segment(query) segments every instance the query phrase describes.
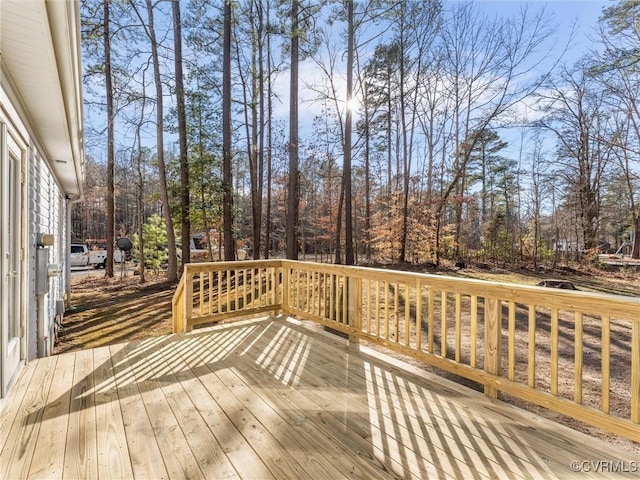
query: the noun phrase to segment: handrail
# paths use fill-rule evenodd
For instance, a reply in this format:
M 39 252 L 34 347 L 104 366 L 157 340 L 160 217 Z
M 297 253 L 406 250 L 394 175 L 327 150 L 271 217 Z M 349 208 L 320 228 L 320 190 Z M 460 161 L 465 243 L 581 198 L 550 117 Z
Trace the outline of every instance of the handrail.
M 190 331 L 194 325 L 232 319 L 236 317 L 259 313 L 280 311 L 282 307 L 281 292 L 281 260 L 258 260 L 253 261 L 198 263 L 185 264 L 182 278 L 173 300 L 174 312 L 178 310 L 178 317 L 174 317 L 173 332 Z M 184 304 L 180 303 L 184 298 Z
M 252 313 L 279 312 L 308 319 L 349 335 L 353 340 L 366 339 L 483 385 L 485 394 L 494 398 L 505 393 L 637 441 L 640 435 L 640 298 L 619 296 L 387 270 L 284 260 L 253 261 L 188 264 L 173 299 L 174 331 L 189 331 L 196 324 L 244 317 Z M 618 345 L 623 354 L 612 358 L 611 344 Z M 550 372 L 548 377 L 539 374 L 541 365 Z M 526 345 L 525 353 L 517 345 Z

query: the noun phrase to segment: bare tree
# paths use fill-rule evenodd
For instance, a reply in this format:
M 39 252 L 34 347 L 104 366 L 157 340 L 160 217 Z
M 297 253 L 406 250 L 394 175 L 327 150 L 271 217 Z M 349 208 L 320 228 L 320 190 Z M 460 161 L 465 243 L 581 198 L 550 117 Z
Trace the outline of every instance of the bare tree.
M 608 136 L 607 118 L 603 110 L 603 92 L 595 87 L 595 81 L 588 74 L 585 62 L 579 62 L 573 69 L 564 68 L 558 80 L 550 82 L 553 87 L 548 94 L 540 95 L 546 117 L 539 122 L 540 126 L 554 133 L 558 143 L 557 154 L 557 174 L 563 177 L 570 186 L 575 197 L 581 237 L 575 240 L 581 241 L 585 250 L 596 248 L 598 241 L 599 215 L 600 208 L 599 193 L 602 179 L 611 157 L 611 148 L 599 140 Z
M 158 43 L 156 35 L 154 17 L 154 8 L 152 0 L 144 0 L 147 12 L 147 22 L 145 22 L 138 9 L 135 2 L 131 1 L 132 6 L 142 25 L 150 43 L 156 99 L 156 139 L 159 179 L 160 183 L 160 195 L 163 207 L 163 216 L 167 233 L 168 257 L 167 281 L 174 281 L 178 280 L 176 245 L 173 221 L 171 214 L 171 206 L 167 184 L 166 164 L 164 157 L 164 130 L 163 87 L 160 65 L 160 57 L 158 51 Z
M 640 154 L 640 99 L 638 95 L 640 84 L 640 71 L 638 67 L 638 52 L 640 48 L 640 33 L 637 23 L 637 17 L 640 12 L 640 3 L 622 0 L 605 9 L 600 20 L 599 36 L 605 48 L 603 53 L 598 57 L 596 66 L 592 67 L 592 72 L 605 88 L 606 94 L 603 99 L 616 114 L 616 133 L 612 140 L 615 155 L 625 177 L 631 209 L 630 216 L 635 235 L 632 250 L 632 258 L 640 258 L 640 189 L 636 188 L 638 177 L 637 171 Z
M 446 92 L 449 103 L 445 110 L 451 117 L 451 131 L 443 137 L 451 141 L 449 149 L 443 151 L 443 159 L 452 159 L 446 167 L 451 173 L 442 186 L 441 194 L 434 212 L 436 227 L 436 264 L 440 257 L 440 231 L 443 212 L 455 193 L 455 227 L 454 256 L 460 252 L 458 248 L 462 221 L 462 198 L 466 190 L 467 168 L 472 154 L 484 130 L 507 120 L 510 109 L 523 100 L 533 95 L 544 83 L 556 63 L 549 65 L 541 75 L 534 75 L 541 67 L 543 61 L 555 58 L 556 62 L 561 58 L 563 50 L 558 55 L 543 49 L 543 44 L 554 32 L 548 16 L 544 10 L 532 15 L 525 7 L 512 18 L 488 20 L 479 15 L 476 4 L 467 3 L 456 6 L 450 20 L 443 29 L 442 43 L 445 62 L 443 70 L 446 75 L 444 85 L 448 85 Z

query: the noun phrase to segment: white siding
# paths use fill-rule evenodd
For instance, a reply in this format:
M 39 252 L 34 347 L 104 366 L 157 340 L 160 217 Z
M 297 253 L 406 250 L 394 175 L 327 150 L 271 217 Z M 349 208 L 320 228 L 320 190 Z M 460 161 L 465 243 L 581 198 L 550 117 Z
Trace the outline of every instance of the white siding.
M 28 179 L 29 236 L 28 247 L 29 277 L 29 284 L 28 298 L 34 300 L 29 302 L 28 318 L 27 322 L 29 334 L 27 351 L 29 359 L 35 358 L 37 354 L 37 333 L 38 317 L 35 286 L 36 269 L 35 264 L 36 237 L 38 233 L 49 233 L 55 235 L 55 244 L 49 248 L 49 264 L 57 264 L 62 272 L 56 277 L 49 279 L 49 292 L 44 297 L 45 349 L 49 354 L 53 346 L 53 328 L 56 312 L 56 300 L 63 300 L 65 288 L 63 271 L 65 259 L 65 221 L 66 217 L 64 197 L 54 178 L 51 170 L 35 149 L 31 149 Z

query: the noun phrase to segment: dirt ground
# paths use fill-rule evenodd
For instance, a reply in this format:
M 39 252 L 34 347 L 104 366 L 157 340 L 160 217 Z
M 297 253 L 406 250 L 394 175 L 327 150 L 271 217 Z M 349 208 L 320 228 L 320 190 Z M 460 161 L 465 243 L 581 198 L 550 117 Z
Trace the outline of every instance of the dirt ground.
M 54 349 L 55 354 L 103 346 L 155 336 L 166 335 L 172 333 L 171 313 L 171 299 L 176 286 L 166 282 L 163 277 L 153 278 L 142 286 L 136 276 L 108 278 L 94 275 L 72 280 L 71 309 L 66 312 L 63 321 L 64 329 L 59 335 L 59 341 Z
M 72 279 L 72 309 L 66 312 L 64 319 L 64 329 L 54 350 L 55 354 L 102 346 L 154 336 L 166 335 L 172 333 L 171 314 L 171 300 L 176 284 L 167 283 L 162 276 L 149 279 L 147 283 L 141 285 L 137 276 L 119 277 L 109 279 L 100 274 L 95 273 L 88 277 Z M 547 278 L 570 280 L 581 290 L 640 296 L 640 273 L 636 270 L 624 270 L 620 272 L 608 272 L 567 269 L 557 271 L 552 275 L 543 271 L 532 272 L 525 270 L 511 271 L 480 268 L 466 268 L 462 270 L 448 269 L 441 273 L 470 278 L 535 285 L 540 279 Z M 502 398 L 506 401 L 594 437 L 602 439 L 618 447 L 640 455 L 640 443 L 632 442 L 560 415 L 515 399 Z M 542 364 L 536 366 L 536 375 L 542 378 L 549 378 L 549 366 Z M 429 267 L 412 266 L 410 270 L 434 273 Z M 596 404 L 598 400 L 585 397 L 585 404 Z M 526 344 L 521 347 L 525 349 L 522 353 L 526 358 Z M 417 364 L 415 360 L 406 358 L 410 363 Z M 439 373 L 430 367 L 423 366 L 429 370 Z M 467 384 L 464 379 L 453 379 Z M 572 334 L 572 330 L 564 333 Z

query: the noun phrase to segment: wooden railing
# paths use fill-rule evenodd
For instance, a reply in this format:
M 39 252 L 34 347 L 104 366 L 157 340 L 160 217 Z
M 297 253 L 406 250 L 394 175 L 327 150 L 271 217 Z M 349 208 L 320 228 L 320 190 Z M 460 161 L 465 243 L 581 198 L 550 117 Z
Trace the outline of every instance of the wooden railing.
M 187 265 L 173 300 L 174 331 L 188 331 L 197 324 L 244 317 L 250 314 L 273 311 L 308 319 L 349 335 L 353 339 L 366 339 L 482 385 L 486 394 L 496 398 L 500 392 L 544 407 L 636 441 L 640 440 L 640 299 L 636 298 L 385 270 L 282 260 L 231 262 Z

